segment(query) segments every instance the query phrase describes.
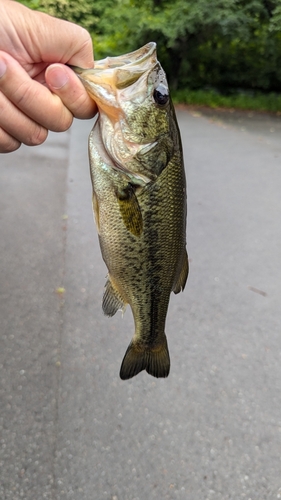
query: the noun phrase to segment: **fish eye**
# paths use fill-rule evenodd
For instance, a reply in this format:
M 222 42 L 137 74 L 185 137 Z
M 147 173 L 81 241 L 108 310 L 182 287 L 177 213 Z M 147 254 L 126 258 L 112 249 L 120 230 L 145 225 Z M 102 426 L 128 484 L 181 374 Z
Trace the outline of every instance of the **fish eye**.
M 163 85 L 159 85 L 158 87 L 154 89 L 153 96 L 156 104 L 163 106 L 169 101 L 169 97 L 168 90 Z

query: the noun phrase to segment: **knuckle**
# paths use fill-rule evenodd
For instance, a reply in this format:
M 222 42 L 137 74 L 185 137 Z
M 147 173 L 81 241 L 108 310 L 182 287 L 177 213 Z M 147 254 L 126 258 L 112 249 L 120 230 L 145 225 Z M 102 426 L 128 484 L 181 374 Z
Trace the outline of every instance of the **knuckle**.
M 28 105 L 31 98 L 32 98 L 30 90 L 30 86 L 24 81 L 18 87 L 14 92 L 13 99 L 17 106 L 21 107 L 22 103 L 24 103 L 26 107 Z
M 24 140 L 24 144 L 28 146 L 37 146 L 43 143 L 46 139 L 48 135 L 48 131 L 44 128 L 36 125 L 36 126 L 32 133 Z
M 67 130 L 71 127 L 73 120 L 73 115 L 69 113 L 69 116 L 68 114 L 67 118 L 64 123 L 64 127 L 62 131 L 66 131 Z
M 92 46 L 92 39 L 90 33 L 83 27 L 75 25 L 76 26 L 71 28 L 76 30 L 76 35 L 73 39 L 73 47 L 77 48 L 77 38 L 79 41 L 79 51 L 80 53 L 83 49 L 88 50 L 90 46 L 91 48 Z
M 49 128 L 53 131 L 56 132 L 63 132 L 69 129 L 73 121 L 73 116 L 70 110 L 65 107 L 65 105 L 62 110 L 60 105 L 60 107 L 55 113 L 54 111 L 54 116 L 56 116 L 56 120 L 53 120 L 52 123 Z
M 80 36 L 82 41 L 83 38 L 83 42 L 86 46 L 88 44 L 92 44 L 92 41 L 90 33 L 85 29 L 86 28 L 81 27 L 81 34 Z
M 91 116 L 92 112 L 92 106 L 90 101 L 89 103 L 89 97 L 83 93 L 83 94 L 79 95 L 73 104 L 74 104 L 74 115 L 78 118 L 87 118 Z
M 20 142 L 16 139 L 7 133 L 1 128 L 0 129 L 0 153 L 9 153 L 17 150 L 21 146 L 21 142 Z
M 84 89 L 80 90 L 82 91 L 76 93 L 73 97 L 71 102 L 68 106 L 72 113 L 74 117 L 82 119 L 87 119 L 91 118 L 95 115 L 97 110 L 95 102 L 92 100 Z

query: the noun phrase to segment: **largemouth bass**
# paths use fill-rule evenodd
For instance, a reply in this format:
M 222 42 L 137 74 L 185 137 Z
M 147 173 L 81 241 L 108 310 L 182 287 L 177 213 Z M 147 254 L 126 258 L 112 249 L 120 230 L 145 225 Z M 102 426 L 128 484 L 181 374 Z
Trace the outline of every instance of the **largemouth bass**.
M 156 44 L 152 42 L 129 54 L 97 61 L 93 70 L 73 68 L 98 106 L 99 116 L 89 136 L 89 151 L 91 175 L 93 187 L 93 209 L 103 258 L 109 271 L 102 304 L 105 315 L 112 316 L 129 303 L 132 310 L 135 324 L 135 333 L 125 354 L 120 371 L 120 379 L 129 379 L 143 370 L 156 377 L 167 377 L 170 369 L 170 361 L 165 330 L 165 322 L 171 291 L 177 293 L 184 289 L 188 273 L 188 261 L 186 249 L 186 185 L 180 134 L 165 74 L 156 56 Z

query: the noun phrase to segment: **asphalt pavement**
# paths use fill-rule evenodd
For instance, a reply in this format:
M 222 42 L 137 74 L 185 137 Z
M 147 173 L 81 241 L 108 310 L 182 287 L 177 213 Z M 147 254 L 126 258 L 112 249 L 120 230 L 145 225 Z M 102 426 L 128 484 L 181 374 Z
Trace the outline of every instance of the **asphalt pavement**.
M 100 254 L 91 208 L 91 187 L 88 164 L 87 141 L 92 122 L 76 121 L 68 133 L 51 134 L 44 145 L 34 148 L 21 147 L 16 153 L 0 156 L 0 500 L 174 500 L 272 500 L 281 497 L 281 119 L 270 115 L 178 108 L 177 113 L 182 134 L 188 183 L 188 247 L 190 259 L 190 274 L 184 294 L 172 295 L 166 326 L 171 359 L 171 372 L 167 379 L 155 379 L 144 372 L 129 381 L 119 380 L 120 363 L 134 331 L 131 311 L 108 318 L 102 314 L 101 301 L 107 271 Z

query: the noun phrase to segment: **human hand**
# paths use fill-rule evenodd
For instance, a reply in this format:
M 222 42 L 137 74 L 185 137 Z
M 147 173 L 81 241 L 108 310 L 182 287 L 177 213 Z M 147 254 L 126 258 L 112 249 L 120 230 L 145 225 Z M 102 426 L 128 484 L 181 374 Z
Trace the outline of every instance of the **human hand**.
M 29 145 L 37 145 L 44 142 L 48 134 L 48 130 L 60 132 L 69 129 L 74 117 L 84 119 L 93 117 L 96 112 L 96 106 L 94 102 L 88 95 L 80 80 L 66 64 L 89 68 L 93 67 L 92 41 L 88 32 L 82 28 L 72 23 L 51 17 L 46 14 L 31 10 L 16 2 L 9 0 L 0 0 L 0 28 L 1 33 L 0 44 L 0 153 L 10 152 L 19 148 L 22 143 Z

